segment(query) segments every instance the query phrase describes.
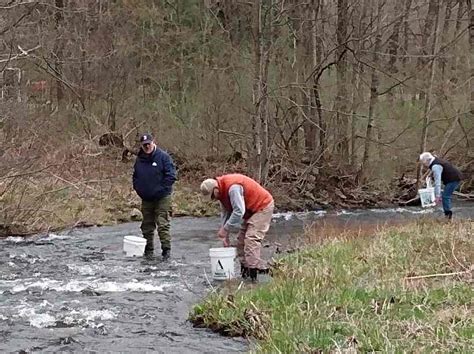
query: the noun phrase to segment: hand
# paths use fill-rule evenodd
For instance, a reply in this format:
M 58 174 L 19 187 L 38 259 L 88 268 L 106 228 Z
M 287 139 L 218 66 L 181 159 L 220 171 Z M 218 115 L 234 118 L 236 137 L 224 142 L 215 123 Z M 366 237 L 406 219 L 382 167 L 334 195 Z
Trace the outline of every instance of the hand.
M 227 238 L 229 234 L 229 232 L 223 227 L 221 227 L 218 232 L 218 237 L 222 239 L 223 238 Z
M 440 205 L 441 203 L 441 197 L 436 197 L 435 200 L 436 205 Z
M 229 232 L 222 227 L 221 227 L 218 232 L 218 236 L 223 242 L 224 247 L 228 247 L 230 244 L 229 236 Z
M 228 247 L 230 246 L 230 242 L 229 237 L 226 237 L 222 239 L 223 245 L 223 247 Z

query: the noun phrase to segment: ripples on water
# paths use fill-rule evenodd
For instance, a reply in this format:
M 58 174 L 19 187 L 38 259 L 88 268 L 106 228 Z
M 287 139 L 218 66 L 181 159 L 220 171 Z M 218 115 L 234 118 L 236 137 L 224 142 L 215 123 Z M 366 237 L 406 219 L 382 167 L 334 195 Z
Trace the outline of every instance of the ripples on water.
M 190 308 L 208 292 L 209 262 L 208 253 L 210 248 L 220 245 L 215 236 L 219 218 L 180 218 L 173 221 L 173 242 L 172 261 L 163 264 L 158 259 L 150 261 L 140 258 L 125 258 L 122 253 L 122 240 L 125 235 L 139 235 L 138 224 L 126 224 L 117 226 L 79 230 L 63 234 L 51 234 L 29 238 L 9 237 L 0 241 L 0 352 L 25 351 L 77 351 L 140 352 L 149 351 L 169 353 L 248 351 L 248 346 L 245 340 L 224 338 L 204 330 L 193 329 L 186 319 Z M 346 210 L 330 213 L 323 211 L 299 213 L 278 213 L 274 215 L 274 220 L 269 236 L 299 234 L 303 226 L 314 221 L 334 218 L 345 223 L 362 220 L 370 223 L 388 220 L 420 217 L 424 214 L 438 216 L 440 210 L 413 208 L 394 208 L 366 210 Z M 474 216 L 474 209 L 471 204 L 455 211 L 455 215 Z
M 201 299 L 209 289 L 205 274 L 209 275 L 208 249 L 217 243 L 214 237 L 215 221 L 208 220 L 191 234 L 189 230 L 192 225 L 199 226 L 199 222 L 183 219 L 174 226 L 174 247 L 171 262 L 163 263 L 159 259 L 125 258 L 122 253 L 123 236 L 131 234 L 139 235 L 138 224 L 132 224 L 86 230 L 77 230 L 67 235 L 52 234 L 28 238 L 9 237 L 0 241 L 0 351 L 80 351 L 87 350 L 113 352 L 206 352 L 210 347 L 219 352 L 246 351 L 247 345 L 244 340 L 224 338 L 204 330 L 194 329 L 187 321 L 188 310 Z

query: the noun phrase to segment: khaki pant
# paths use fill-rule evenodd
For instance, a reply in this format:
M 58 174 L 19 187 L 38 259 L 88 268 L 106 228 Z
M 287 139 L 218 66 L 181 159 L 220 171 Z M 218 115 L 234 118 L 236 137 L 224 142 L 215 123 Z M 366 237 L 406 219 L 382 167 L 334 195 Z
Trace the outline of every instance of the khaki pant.
M 261 248 L 261 243 L 269 229 L 274 208 L 274 202 L 271 202 L 265 209 L 252 215 L 248 220 L 245 220 L 238 235 L 237 246 L 237 253 L 241 263 L 250 268 L 262 269 L 266 268 L 265 262 L 260 258 Z

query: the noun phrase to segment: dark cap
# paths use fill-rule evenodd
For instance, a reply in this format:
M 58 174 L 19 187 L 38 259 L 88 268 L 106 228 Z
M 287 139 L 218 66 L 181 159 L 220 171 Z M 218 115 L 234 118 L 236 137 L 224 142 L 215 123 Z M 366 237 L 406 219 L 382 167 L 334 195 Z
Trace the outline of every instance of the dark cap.
M 140 140 L 139 140 L 141 144 L 148 144 L 153 142 L 153 138 L 151 134 L 145 133 L 140 136 Z

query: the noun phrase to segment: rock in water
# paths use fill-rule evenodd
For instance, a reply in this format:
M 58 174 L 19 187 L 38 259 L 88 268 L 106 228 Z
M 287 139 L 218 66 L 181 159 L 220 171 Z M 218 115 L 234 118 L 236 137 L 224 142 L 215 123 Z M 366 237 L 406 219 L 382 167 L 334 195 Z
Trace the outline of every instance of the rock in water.
M 142 214 L 140 210 L 136 208 L 133 208 L 130 213 L 130 220 L 133 221 L 141 221 L 143 218 Z

